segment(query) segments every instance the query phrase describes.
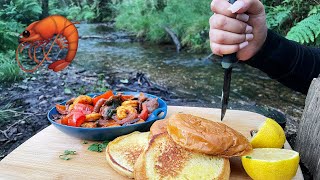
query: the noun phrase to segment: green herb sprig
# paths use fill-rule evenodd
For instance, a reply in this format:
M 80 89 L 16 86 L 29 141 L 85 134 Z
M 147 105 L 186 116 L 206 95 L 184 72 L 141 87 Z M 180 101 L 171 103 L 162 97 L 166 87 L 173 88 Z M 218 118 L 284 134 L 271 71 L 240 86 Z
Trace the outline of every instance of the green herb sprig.
M 99 152 L 103 152 L 103 151 L 106 147 L 108 145 L 109 141 L 105 141 L 101 143 L 95 143 L 90 145 L 88 148 L 89 151 Z
M 76 151 L 70 150 L 65 150 L 63 154 L 59 155 L 59 158 L 63 160 L 69 160 L 72 159 L 68 156 L 70 155 L 76 155 L 77 154 Z

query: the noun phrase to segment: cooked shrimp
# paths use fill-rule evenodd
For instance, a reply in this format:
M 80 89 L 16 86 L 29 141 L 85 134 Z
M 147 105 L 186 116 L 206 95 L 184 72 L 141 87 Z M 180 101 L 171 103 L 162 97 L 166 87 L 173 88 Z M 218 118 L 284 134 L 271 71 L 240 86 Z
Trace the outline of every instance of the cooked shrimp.
M 125 106 L 138 107 L 139 105 L 139 101 L 135 100 L 129 100 L 122 102 L 121 106 Z
M 117 109 L 117 116 L 116 114 L 117 119 L 121 120 L 125 118 L 130 114 L 134 114 L 138 116 L 137 110 L 134 107 L 130 106 L 119 106 Z

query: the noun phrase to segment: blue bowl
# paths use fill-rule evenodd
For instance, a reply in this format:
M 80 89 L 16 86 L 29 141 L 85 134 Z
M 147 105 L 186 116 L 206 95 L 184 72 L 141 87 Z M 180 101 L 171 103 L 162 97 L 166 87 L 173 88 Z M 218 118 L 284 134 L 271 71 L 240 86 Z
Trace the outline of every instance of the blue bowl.
M 47 117 L 50 122 L 57 128 L 61 131 L 71 136 L 85 140 L 92 140 L 97 141 L 108 140 L 112 140 L 117 137 L 123 135 L 128 134 L 134 131 L 149 131 L 152 124 L 157 120 L 165 118 L 167 111 L 167 104 L 160 98 L 156 96 L 150 94 L 144 93 L 145 96 L 151 98 L 158 98 L 159 108 L 155 110 L 151 113 L 146 121 L 142 123 L 116 127 L 89 128 L 80 127 L 76 127 L 64 125 L 57 123 L 53 120 L 53 115 L 59 114 L 54 106 L 48 113 Z M 121 92 L 122 94 L 127 95 L 131 95 L 138 96 L 140 92 Z M 100 94 L 87 94 L 92 97 Z M 116 92 L 113 93 L 116 94 Z

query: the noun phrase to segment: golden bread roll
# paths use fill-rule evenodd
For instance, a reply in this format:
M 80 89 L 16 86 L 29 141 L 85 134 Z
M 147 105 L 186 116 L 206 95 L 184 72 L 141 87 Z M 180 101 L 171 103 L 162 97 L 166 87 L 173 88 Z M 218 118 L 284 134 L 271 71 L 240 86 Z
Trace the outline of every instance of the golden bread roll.
M 155 135 L 160 134 L 166 132 L 167 132 L 167 126 L 168 120 L 166 119 L 162 119 L 164 120 L 158 120 L 154 122 L 150 128 L 150 139 Z
M 148 140 L 149 132 L 147 132 L 141 133 L 136 131 L 127 135 L 121 136 L 108 143 L 108 145 L 106 148 L 106 159 L 109 165 L 116 171 L 122 175 L 126 176 L 130 178 L 133 178 L 133 168 L 136 161 L 139 156 L 144 150 L 148 145 Z
M 161 133 L 153 136 L 149 143 L 148 147 L 139 157 L 134 166 L 134 178 L 137 180 L 144 180 L 151 179 L 155 180 L 162 179 L 204 179 L 225 180 L 229 179 L 230 173 L 230 165 L 229 160 L 225 158 L 221 158 L 213 156 L 195 152 L 189 151 L 175 143 L 170 137 L 167 133 Z
M 167 130 L 174 142 L 187 149 L 196 152 L 219 156 L 224 157 L 241 156 L 247 154 L 252 151 L 252 147 L 248 140 L 242 134 L 231 128 L 222 123 L 212 121 L 199 117 L 188 114 L 175 114 L 168 118 Z

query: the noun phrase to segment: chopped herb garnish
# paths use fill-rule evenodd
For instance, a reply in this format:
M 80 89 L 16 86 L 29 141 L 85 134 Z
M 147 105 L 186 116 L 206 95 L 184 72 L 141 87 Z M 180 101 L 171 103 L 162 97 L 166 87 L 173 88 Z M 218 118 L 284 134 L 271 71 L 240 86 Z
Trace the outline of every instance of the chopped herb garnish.
M 75 155 L 76 153 L 76 151 L 70 150 L 65 150 L 64 153 L 64 155 Z
M 250 156 L 245 156 L 245 158 L 252 159 L 252 157 Z
M 97 143 L 91 144 L 88 148 L 88 150 L 96 152 L 103 152 L 103 151 L 106 147 L 108 145 L 109 141 L 105 141 L 102 143 Z
M 71 158 L 67 155 L 76 155 L 76 151 L 70 150 L 65 150 L 63 154 L 59 155 L 59 158 L 65 160 L 70 160 Z
M 59 158 L 65 160 L 70 160 L 70 158 L 66 155 L 60 155 Z

